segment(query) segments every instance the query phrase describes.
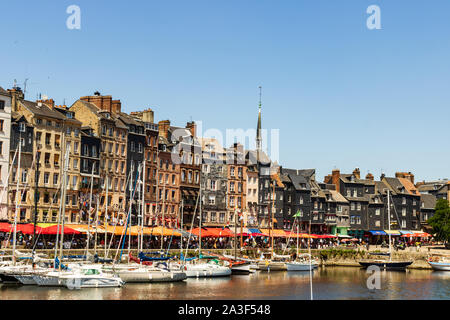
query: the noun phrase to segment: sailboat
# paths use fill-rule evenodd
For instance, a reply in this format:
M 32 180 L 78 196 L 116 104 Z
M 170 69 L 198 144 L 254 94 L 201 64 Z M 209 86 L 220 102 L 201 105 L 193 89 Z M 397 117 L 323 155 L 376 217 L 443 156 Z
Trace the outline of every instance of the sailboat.
M 158 258 L 148 258 L 142 253 L 143 245 L 143 241 L 140 234 L 138 234 L 138 250 L 140 251 L 139 258 L 135 258 L 129 252 L 128 256 L 130 262 L 126 264 L 122 264 L 104 265 L 102 270 L 110 272 L 120 277 L 125 283 L 142 283 L 165 282 L 171 282 L 186 280 L 186 274 L 181 270 L 172 270 L 161 264 L 151 266 L 143 264 L 147 260 L 166 260 L 169 258 L 156 259 Z M 130 219 L 131 215 L 131 203 L 134 198 L 136 187 L 132 193 L 132 182 L 130 178 L 130 194 L 132 198 L 130 202 L 130 206 L 127 219 L 127 227 L 125 231 L 127 230 L 131 221 Z M 143 234 L 143 223 L 142 212 L 139 212 L 139 223 L 140 227 L 139 229 Z M 137 179 L 141 177 L 141 166 L 139 166 Z M 140 193 L 141 197 L 143 194 L 143 189 Z M 142 182 L 142 188 L 145 186 Z M 145 172 L 145 167 L 142 171 Z M 136 180 L 136 185 L 139 180 Z
M 391 233 L 389 232 L 389 260 L 376 259 L 374 260 L 363 260 L 358 262 L 363 268 L 367 268 L 370 266 L 376 266 L 381 269 L 388 270 L 395 270 L 404 271 L 407 267 L 413 263 L 413 261 L 392 261 L 392 254 Z M 390 191 L 388 188 L 387 192 L 388 220 L 389 231 L 390 231 L 391 222 L 390 221 Z
M 207 257 L 201 255 L 202 237 L 201 239 L 202 221 L 202 180 L 200 177 L 200 188 L 198 197 L 197 202 L 200 202 L 199 209 L 199 253 L 198 260 L 192 260 L 191 263 L 186 263 L 187 259 L 183 259 L 184 266 L 184 270 L 188 278 L 211 277 L 217 277 L 230 276 L 232 272 L 230 267 L 225 266 L 221 265 L 216 259 L 210 259 L 207 263 L 199 262 L 197 261 L 203 259 Z M 194 222 L 195 210 L 194 211 L 194 215 L 192 223 Z M 188 243 L 187 246 L 188 249 Z
M 297 240 L 296 255 L 297 259 L 293 261 L 289 262 L 286 263 L 287 271 L 309 271 L 317 267 L 318 264 L 315 260 L 312 264 L 311 255 L 307 254 L 301 255 L 299 255 L 299 236 L 298 238 L 299 229 L 298 222 L 297 225 Z

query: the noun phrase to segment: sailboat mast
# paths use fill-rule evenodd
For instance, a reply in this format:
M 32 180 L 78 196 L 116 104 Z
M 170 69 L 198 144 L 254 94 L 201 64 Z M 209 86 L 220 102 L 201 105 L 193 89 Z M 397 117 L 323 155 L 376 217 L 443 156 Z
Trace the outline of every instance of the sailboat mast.
M 87 214 L 88 222 L 87 243 L 86 250 L 86 259 L 87 257 L 89 252 L 90 238 L 90 217 L 92 205 L 92 201 L 93 185 L 94 167 L 95 165 L 94 162 L 92 168 L 91 173 L 91 177 L 90 194 L 88 212 L 88 216 Z M 99 193 L 97 193 L 97 198 L 99 195 Z
M 106 190 L 105 213 L 104 218 L 105 233 L 104 234 L 104 243 L 105 259 L 107 259 L 107 226 L 108 208 L 108 187 Z M 108 182 L 108 176 L 107 174 L 106 178 L 107 184 Z
M 142 188 L 141 203 L 142 207 L 141 212 L 142 217 L 141 224 L 141 246 L 140 250 L 143 251 L 143 247 L 144 235 L 143 231 L 144 229 L 144 223 L 146 215 L 145 208 L 146 210 L 145 201 L 145 183 L 146 179 L 145 175 L 146 167 L 146 161 L 144 157 L 142 176 Z
M 165 220 L 165 213 L 166 209 L 165 205 L 166 193 L 165 195 L 166 187 L 166 182 L 165 177 L 163 172 L 163 192 L 162 197 L 163 197 L 162 216 L 162 223 L 161 242 L 161 252 L 163 249 L 164 232 Z
M 392 261 L 391 252 L 391 232 L 390 226 L 391 228 L 390 215 L 390 192 L 388 188 L 387 195 L 388 199 L 387 203 L 388 207 L 388 218 L 389 236 L 388 234 L 389 240 L 389 261 Z
M 17 218 L 18 212 L 20 208 L 20 204 L 21 198 L 19 190 L 20 172 L 21 151 L 21 139 L 19 139 L 19 148 L 18 163 L 17 168 L 18 166 L 17 175 L 16 196 L 16 205 L 14 219 L 14 223 L 13 244 L 13 254 L 12 252 L 13 260 L 13 265 L 16 265 L 16 253 L 15 255 L 16 247 L 16 243 L 17 223 Z
M 274 232 L 274 213 L 275 195 L 275 181 L 273 181 L 272 201 L 272 205 L 271 212 L 272 210 L 271 223 L 271 259 L 273 259 L 274 243 L 274 236 L 273 238 Z
M 97 197 L 96 213 L 95 218 L 95 230 L 94 247 L 94 255 L 97 254 L 97 246 L 98 228 L 98 218 L 99 202 L 99 198 Z
M 63 253 L 64 232 L 65 212 L 66 199 L 67 183 L 67 174 L 69 163 L 70 144 L 68 144 L 66 150 L 65 157 L 64 162 L 65 160 L 64 167 L 64 179 L 62 197 L 61 201 L 62 203 L 60 215 L 61 227 L 60 252 L 59 265 L 59 270 L 61 270 L 61 265 Z
M 235 224 L 234 222 L 235 226 L 234 239 L 234 245 L 235 249 L 234 251 L 235 261 L 237 258 L 237 240 L 236 236 L 237 232 L 237 208 L 235 211 L 235 216 L 234 214 L 235 218 Z M 242 234 L 242 230 L 241 228 L 241 232 Z
M 299 254 L 299 225 L 297 221 L 297 258 Z
M 200 181 L 199 200 L 199 239 L 199 259 L 201 255 L 202 241 L 201 235 L 202 227 L 202 179 L 200 174 Z M 194 214 L 195 216 L 195 213 Z
M 181 210 L 180 225 L 180 229 L 182 232 L 183 228 L 183 215 L 184 203 L 182 198 L 181 201 Z M 180 240 L 180 247 L 181 251 L 179 252 L 182 252 L 183 246 L 183 235 L 181 235 Z

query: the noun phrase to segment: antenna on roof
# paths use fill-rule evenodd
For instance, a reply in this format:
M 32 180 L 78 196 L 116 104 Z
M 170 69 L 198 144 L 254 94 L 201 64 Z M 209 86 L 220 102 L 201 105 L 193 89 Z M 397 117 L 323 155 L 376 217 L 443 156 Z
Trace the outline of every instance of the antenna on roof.
M 94 94 L 94 95 L 99 96 L 101 95 L 99 91 L 95 91 Z
M 27 80 L 28 82 L 29 78 L 26 78 L 24 82 L 24 93 L 23 91 L 24 95 L 26 92 Z

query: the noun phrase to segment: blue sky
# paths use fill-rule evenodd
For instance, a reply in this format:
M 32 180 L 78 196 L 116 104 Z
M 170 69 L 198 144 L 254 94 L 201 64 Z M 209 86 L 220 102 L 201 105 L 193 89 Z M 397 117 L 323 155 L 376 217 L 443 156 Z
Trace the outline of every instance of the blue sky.
M 283 166 L 293 168 L 316 168 L 319 181 L 335 167 L 346 173 L 358 166 L 364 176 L 369 170 L 378 178 L 381 172 L 392 175 L 397 171 L 412 171 L 416 176 L 416 180 L 450 178 L 449 120 L 450 84 L 450 1 L 435 0 L 431 6 L 427 1 L 332 0 L 326 1 L 274 0 L 108 1 L 62 0 L 58 1 L 8 1 L 2 5 L 0 49 L 0 86 L 10 89 L 15 78 L 20 85 L 28 77 L 27 99 L 34 100 L 39 92 L 53 98 L 59 104 L 72 104 L 78 97 L 92 94 L 97 90 L 121 100 L 125 113 L 149 107 L 154 108 L 156 120 L 170 119 L 174 125 L 183 125 L 191 119 L 202 120 L 204 128 L 252 128 L 256 126 L 259 85 L 263 86 L 263 128 L 280 130 L 280 159 Z M 66 29 L 66 8 L 73 3 L 81 8 L 81 30 Z M 381 7 L 381 30 L 370 30 L 366 28 L 367 7 L 373 3 Z

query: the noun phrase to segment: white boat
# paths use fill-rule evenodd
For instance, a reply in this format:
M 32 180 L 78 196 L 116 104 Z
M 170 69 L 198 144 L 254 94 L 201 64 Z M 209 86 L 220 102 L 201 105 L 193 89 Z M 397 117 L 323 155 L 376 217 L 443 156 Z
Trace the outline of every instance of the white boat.
M 186 276 L 189 278 L 211 277 L 215 277 L 230 276 L 231 274 L 231 269 L 228 267 L 222 266 L 218 264 L 214 263 L 199 263 L 195 264 L 185 264 L 185 270 Z
M 0 279 L 1 279 L 3 283 L 8 284 L 20 284 L 20 283 L 15 276 L 16 273 L 20 273 L 28 268 L 28 266 L 24 265 L 17 265 L 15 266 L 6 266 L 0 267 Z
M 252 269 L 252 264 L 250 263 L 243 263 L 245 264 L 232 265 L 231 270 L 233 275 L 234 274 L 245 274 L 254 273 L 255 271 L 253 267 Z
M 27 269 L 22 270 L 14 274 L 14 276 L 21 284 L 26 285 L 37 285 L 37 282 L 32 278 L 36 275 L 46 274 L 49 270 L 48 268 L 44 268 L 38 267 L 34 268 L 30 265 Z
M 83 265 L 82 267 L 71 274 L 63 275 L 59 276 L 59 281 L 65 286 L 70 289 L 95 288 L 120 287 L 125 283 L 116 275 L 103 272 L 101 265 Z
M 172 282 L 181 281 L 187 278 L 186 273 L 181 270 L 176 270 L 162 269 L 160 268 L 143 266 L 138 264 L 130 264 L 126 265 L 103 266 L 103 270 L 111 272 L 119 276 L 124 282 L 129 283 L 142 283 L 165 282 Z
M 314 269 L 314 265 L 310 264 L 306 262 L 292 261 L 294 262 L 290 262 L 286 263 L 287 271 L 309 271 L 313 269 Z
M 450 261 L 448 260 L 442 259 L 438 261 L 431 261 L 429 260 L 428 262 L 433 269 L 433 270 L 442 271 L 450 271 Z

